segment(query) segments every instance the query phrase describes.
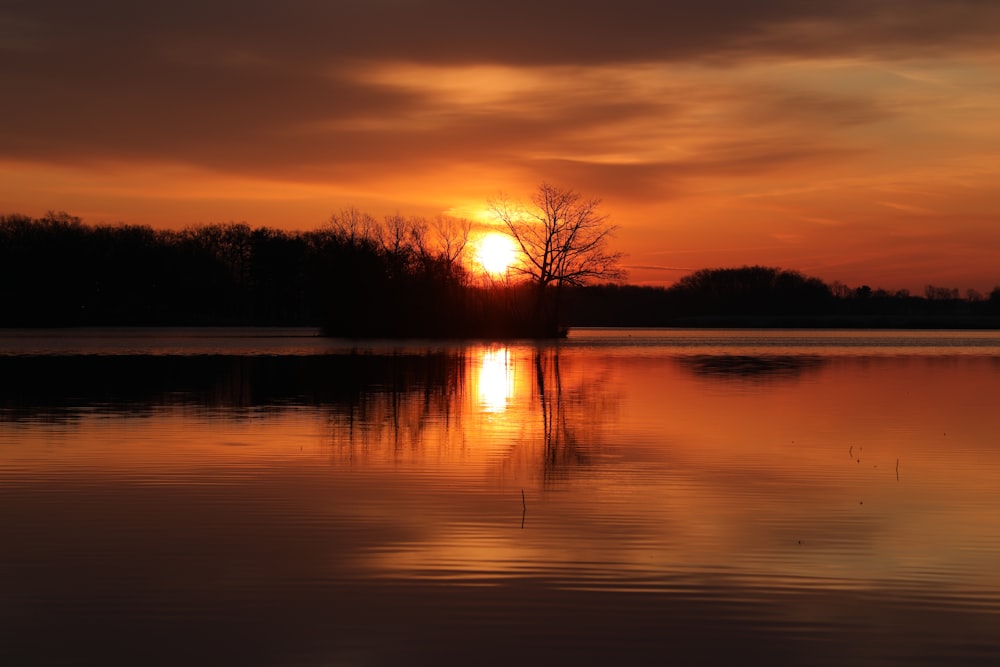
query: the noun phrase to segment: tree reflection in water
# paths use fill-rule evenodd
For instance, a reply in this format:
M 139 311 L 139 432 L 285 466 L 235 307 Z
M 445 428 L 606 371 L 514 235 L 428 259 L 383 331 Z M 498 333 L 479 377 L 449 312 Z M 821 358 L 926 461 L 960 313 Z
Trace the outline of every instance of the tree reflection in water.
M 543 480 L 548 483 L 568 477 L 573 471 L 595 465 L 608 454 L 609 439 L 607 432 L 616 415 L 620 398 L 609 376 L 609 369 L 580 362 L 585 360 L 561 351 L 557 346 L 535 348 L 532 358 L 535 382 L 535 394 L 538 398 L 543 448 Z
M 803 372 L 820 369 L 827 361 L 817 355 L 748 355 L 726 354 L 700 354 L 679 357 L 678 362 L 685 368 L 697 375 L 717 379 L 778 379 L 799 377 Z
M 440 351 L 396 352 L 387 355 L 371 354 L 355 354 L 357 374 L 347 378 L 329 378 L 328 383 L 350 384 L 352 390 L 346 393 L 346 400 L 333 400 L 326 406 L 335 458 L 354 461 L 356 456 L 400 458 L 409 451 L 409 455 L 422 449 L 425 442 L 447 433 L 456 413 L 465 384 L 467 356 L 464 349 L 448 349 Z M 378 372 L 369 374 L 364 372 L 373 369 Z
M 539 401 L 543 431 L 544 453 L 544 479 L 549 480 L 560 475 L 560 470 L 572 462 L 586 463 L 586 460 L 578 460 L 575 434 L 567 420 L 567 411 L 563 401 L 563 389 L 558 350 L 546 349 L 537 349 L 533 356 L 536 388 Z
M 574 363 L 574 356 L 561 351 L 558 346 L 491 346 L 467 347 L 429 356 L 392 356 L 391 382 L 364 382 L 348 404 L 340 403 L 329 406 L 334 461 L 383 460 L 455 467 L 454 474 L 464 476 L 479 464 L 504 471 L 509 476 L 546 482 L 566 478 L 573 469 L 592 464 L 605 439 L 603 426 L 613 415 L 615 402 L 605 375 L 589 366 Z

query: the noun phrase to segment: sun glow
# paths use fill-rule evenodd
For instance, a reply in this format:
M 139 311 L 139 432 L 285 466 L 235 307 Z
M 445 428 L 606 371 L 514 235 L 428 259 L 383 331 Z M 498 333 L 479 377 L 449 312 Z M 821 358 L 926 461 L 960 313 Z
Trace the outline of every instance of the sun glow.
M 485 272 L 495 275 L 502 274 L 508 270 L 515 261 L 517 256 L 517 248 L 514 241 L 509 235 L 498 232 L 488 232 L 477 242 L 476 259 Z

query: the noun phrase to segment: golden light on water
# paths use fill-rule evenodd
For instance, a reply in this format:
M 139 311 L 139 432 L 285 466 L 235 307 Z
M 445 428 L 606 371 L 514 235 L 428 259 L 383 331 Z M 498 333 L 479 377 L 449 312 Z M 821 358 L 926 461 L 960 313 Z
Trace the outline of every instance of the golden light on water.
M 485 413 L 498 413 L 506 410 L 514 394 L 515 384 L 514 370 L 509 349 L 505 347 L 484 350 L 478 374 L 478 390 L 479 404 Z

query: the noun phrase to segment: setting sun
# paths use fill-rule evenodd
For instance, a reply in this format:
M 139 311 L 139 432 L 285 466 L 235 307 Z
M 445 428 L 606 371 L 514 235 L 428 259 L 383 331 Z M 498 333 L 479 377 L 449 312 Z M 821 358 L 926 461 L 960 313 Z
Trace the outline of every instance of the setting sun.
M 477 260 L 485 272 L 492 274 L 501 274 L 508 270 L 515 260 L 517 255 L 517 248 L 514 241 L 509 235 L 498 232 L 489 232 L 479 240 L 476 255 Z

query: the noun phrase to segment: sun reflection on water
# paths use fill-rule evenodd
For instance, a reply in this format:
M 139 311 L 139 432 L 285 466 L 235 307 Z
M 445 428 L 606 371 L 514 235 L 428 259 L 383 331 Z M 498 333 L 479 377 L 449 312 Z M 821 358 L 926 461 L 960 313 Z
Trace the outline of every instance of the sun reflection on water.
M 513 396 L 515 387 L 514 376 L 514 371 L 509 349 L 504 347 L 483 350 L 478 377 L 478 388 L 479 404 L 483 411 L 489 413 L 500 413 L 506 410 Z

